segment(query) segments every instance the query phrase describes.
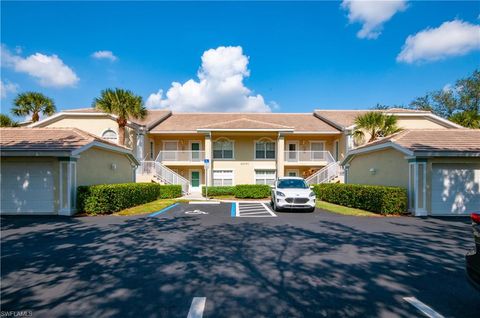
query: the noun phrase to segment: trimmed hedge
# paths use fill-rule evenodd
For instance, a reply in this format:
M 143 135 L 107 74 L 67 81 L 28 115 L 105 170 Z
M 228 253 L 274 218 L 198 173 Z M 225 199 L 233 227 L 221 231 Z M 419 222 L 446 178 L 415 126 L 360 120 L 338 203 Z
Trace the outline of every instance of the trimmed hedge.
M 319 184 L 314 186 L 314 191 L 318 199 L 324 201 L 349 207 L 362 209 L 368 211 L 383 214 L 383 215 L 405 213 L 407 209 L 407 193 L 406 189 L 399 187 L 392 187 L 367 185 L 332 183 Z
M 181 185 L 162 185 L 155 183 L 126 183 L 124 184 L 109 184 L 86 186 L 78 186 L 77 207 L 79 211 L 94 215 L 99 214 L 110 214 L 127 208 L 146 203 L 162 198 L 173 198 L 181 196 Z
M 245 184 L 247 185 L 239 185 L 235 186 L 235 197 L 238 198 L 248 198 L 255 199 L 266 198 L 270 196 L 270 193 L 271 189 L 269 185 Z
M 248 198 L 255 199 L 266 198 L 270 196 L 270 186 L 266 185 L 246 184 L 248 185 L 224 186 L 208 186 L 208 197 L 222 196 L 226 196 L 230 195 L 239 198 Z M 205 187 L 202 187 L 202 195 L 205 195 Z
M 235 186 L 209 186 L 208 189 L 208 196 L 218 196 L 235 195 Z M 203 186 L 202 189 L 202 195 L 205 196 L 205 186 Z
M 182 196 L 182 189 L 181 185 L 160 185 L 160 193 L 158 197 L 160 199 L 168 199 L 180 197 Z

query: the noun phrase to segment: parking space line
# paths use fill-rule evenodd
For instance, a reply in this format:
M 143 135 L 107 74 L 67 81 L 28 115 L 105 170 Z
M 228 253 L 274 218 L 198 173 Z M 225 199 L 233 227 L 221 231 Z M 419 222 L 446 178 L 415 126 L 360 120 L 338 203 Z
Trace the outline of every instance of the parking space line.
M 206 297 L 194 297 L 191 304 L 188 314 L 187 318 L 201 318 L 203 317 L 203 313 L 205 306 L 206 301 Z
M 237 204 L 234 202 L 232 202 L 231 205 L 231 217 L 235 217 L 236 215 L 236 211 L 237 207 L 236 209 Z
M 169 206 L 161 210 L 148 215 L 148 217 L 154 217 L 163 213 L 166 212 L 179 204 L 180 203 L 176 203 L 174 204 Z
M 419 300 L 415 297 L 404 297 L 403 299 L 412 305 L 425 315 L 426 317 L 433 318 L 444 318 L 444 316 L 438 313 L 430 307 L 425 304 Z
M 272 212 L 267 206 L 265 203 L 261 202 L 237 202 L 236 207 L 236 212 L 235 216 L 238 217 L 276 217 L 277 215 Z
M 277 215 L 264 203 L 261 204 L 265 207 L 265 208 L 273 217 L 277 217 Z

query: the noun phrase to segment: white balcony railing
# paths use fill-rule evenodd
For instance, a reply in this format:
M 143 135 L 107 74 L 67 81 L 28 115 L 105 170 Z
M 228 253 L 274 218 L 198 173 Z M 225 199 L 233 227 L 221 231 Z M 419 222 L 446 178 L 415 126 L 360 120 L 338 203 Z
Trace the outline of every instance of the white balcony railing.
M 335 161 L 329 151 L 285 151 L 285 156 L 284 158 L 285 162 L 327 162 L 331 162 Z
M 203 151 L 160 151 L 157 156 L 156 161 L 160 162 L 169 161 L 195 162 L 202 162 L 205 158 L 205 152 Z

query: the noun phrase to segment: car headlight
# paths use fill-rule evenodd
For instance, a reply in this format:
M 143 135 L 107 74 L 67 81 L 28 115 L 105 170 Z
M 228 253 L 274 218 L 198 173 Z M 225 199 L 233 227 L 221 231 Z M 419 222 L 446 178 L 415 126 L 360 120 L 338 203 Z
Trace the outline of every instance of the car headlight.
M 313 192 L 310 192 L 309 197 L 315 197 L 316 196 L 315 192 L 311 191 Z
M 280 191 L 276 191 L 276 195 L 283 197 L 286 195 L 284 193 Z

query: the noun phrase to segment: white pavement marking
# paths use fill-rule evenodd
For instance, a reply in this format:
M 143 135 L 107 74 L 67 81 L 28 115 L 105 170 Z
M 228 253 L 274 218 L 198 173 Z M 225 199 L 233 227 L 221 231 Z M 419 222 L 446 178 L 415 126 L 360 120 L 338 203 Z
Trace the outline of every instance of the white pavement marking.
M 276 217 L 277 215 L 270 210 L 265 203 L 261 202 L 237 202 L 236 207 L 236 217 Z
M 203 317 L 203 313 L 205 306 L 206 301 L 206 297 L 194 297 L 191 304 L 190 310 L 189 310 L 187 318 L 201 318 Z
M 425 304 L 414 297 L 404 297 L 403 299 L 408 302 L 415 307 L 426 316 L 430 318 L 444 318 L 444 316 L 438 313 L 430 307 Z
M 277 217 L 277 215 L 264 203 L 261 204 L 265 207 L 265 208 L 273 217 Z

